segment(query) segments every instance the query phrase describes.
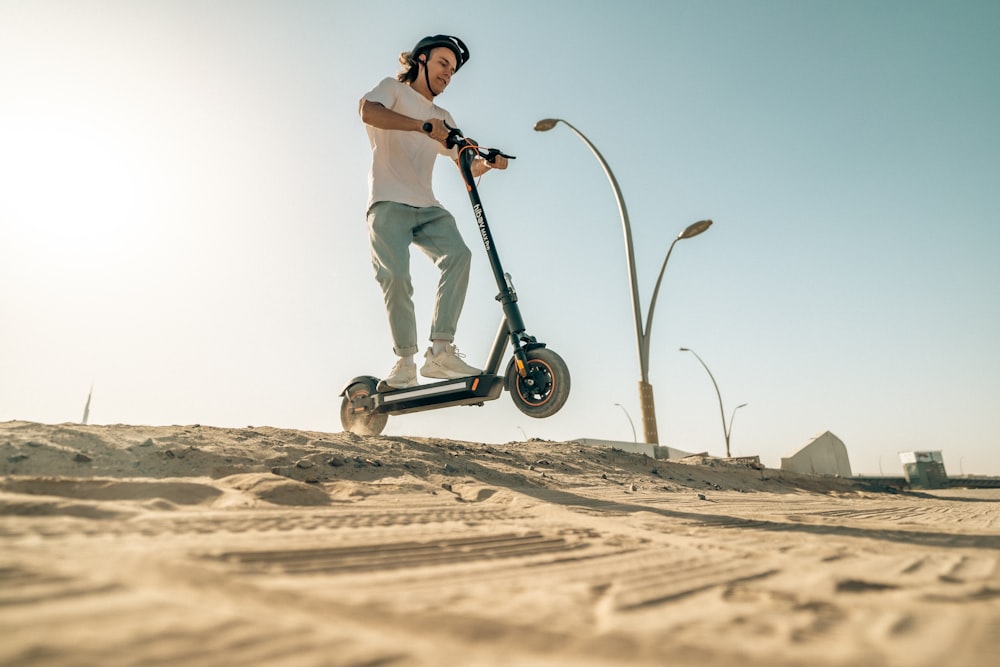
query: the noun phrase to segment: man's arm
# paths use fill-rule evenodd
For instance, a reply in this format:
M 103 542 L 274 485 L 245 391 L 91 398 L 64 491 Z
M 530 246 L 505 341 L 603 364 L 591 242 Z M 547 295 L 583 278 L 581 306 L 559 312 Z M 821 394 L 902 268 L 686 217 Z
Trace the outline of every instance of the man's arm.
M 433 127 L 428 134 L 431 138 L 444 143 L 450 133 L 442 119 L 432 119 L 422 120 L 409 117 L 387 108 L 380 103 L 362 99 L 359 104 L 359 112 L 364 123 L 383 130 L 412 131 L 424 133 L 423 126 L 425 122 L 430 122 Z

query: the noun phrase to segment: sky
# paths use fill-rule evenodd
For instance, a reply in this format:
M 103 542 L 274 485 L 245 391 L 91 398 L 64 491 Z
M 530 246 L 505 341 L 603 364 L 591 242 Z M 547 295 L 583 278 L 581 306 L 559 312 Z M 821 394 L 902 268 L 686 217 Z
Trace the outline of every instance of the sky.
M 468 44 L 472 57 L 439 100 L 469 137 L 517 156 L 506 172 L 484 175 L 479 190 L 506 271 L 511 272 L 529 332 L 566 359 L 573 392 L 562 412 L 541 421 L 521 414 L 507 395 L 486 404 L 390 417 L 385 434 L 503 443 L 532 438 L 633 440 L 632 422 L 642 440 L 638 357 L 622 226 L 610 183 L 586 145 L 564 125 L 542 134 L 532 129 L 539 118 L 565 118 L 598 147 L 618 179 L 630 216 L 643 318 L 669 244 L 688 224 L 709 217 L 708 232 L 676 243 L 666 269 L 651 329 L 649 379 L 654 388 L 660 445 L 721 456 L 730 419 L 732 455 L 757 455 L 771 467 L 826 430 L 845 441 L 855 474 L 901 474 L 899 451 L 941 450 L 948 473 L 1000 475 L 1000 81 L 1000 4 L 990 0 L 657 0 L 614 3 L 564 0 L 455 4 L 297 0 L 0 0 L 0 421 L 80 422 L 91 389 L 90 424 L 255 426 L 339 432 L 339 394 L 352 377 L 385 374 L 396 360 L 368 251 L 365 209 L 370 151 L 358 111 L 359 97 L 398 70 L 397 56 L 427 34 L 456 34 Z M 473 275 L 456 342 L 473 365 L 484 363 L 500 320 L 496 290 L 458 171 L 442 158 L 433 174 L 436 196 L 455 215 L 473 253 Z M 419 331 L 428 333 L 437 270 L 418 252 L 412 267 Z M 683 346 L 702 357 L 719 386 L 725 417 L 706 369 Z

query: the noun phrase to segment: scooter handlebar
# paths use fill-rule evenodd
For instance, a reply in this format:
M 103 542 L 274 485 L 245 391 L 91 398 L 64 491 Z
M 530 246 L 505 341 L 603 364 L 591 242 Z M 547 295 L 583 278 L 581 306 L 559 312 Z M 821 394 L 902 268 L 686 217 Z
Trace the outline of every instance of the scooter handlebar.
M 470 148 L 474 150 L 484 159 L 491 164 L 495 162 L 496 158 L 500 156 L 510 159 L 516 159 L 514 155 L 509 155 L 495 148 L 484 148 L 479 146 L 471 140 L 466 138 L 460 129 L 452 127 L 444 123 L 449 130 L 449 134 L 446 140 L 446 144 L 447 148 L 458 147 L 461 151 Z

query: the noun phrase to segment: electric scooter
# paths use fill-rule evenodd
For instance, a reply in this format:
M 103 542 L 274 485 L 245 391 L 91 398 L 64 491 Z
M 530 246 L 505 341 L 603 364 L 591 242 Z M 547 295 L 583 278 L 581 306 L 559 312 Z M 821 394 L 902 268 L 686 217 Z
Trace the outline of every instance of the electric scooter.
M 477 154 L 492 164 L 498 156 L 514 159 L 498 150 L 482 148 L 463 136 L 461 130 L 449 127 L 448 147 L 458 147 L 460 171 L 467 187 L 475 218 L 499 291 L 496 299 L 501 305 L 503 317 L 484 369 L 480 375 L 440 381 L 408 388 L 378 392 L 379 377 L 359 376 L 351 380 L 342 392 L 341 421 L 345 430 L 361 435 L 379 435 L 387 424 L 388 416 L 460 405 L 483 405 L 485 401 L 495 400 L 507 389 L 519 411 L 534 418 L 544 418 L 556 414 L 566 402 L 570 389 L 570 374 L 562 358 L 533 336 L 528 335 L 517 303 L 518 299 L 510 275 L 503 270 L 472 172 L 472 165 Z M 508 344 L 513 353 L 502 376 L 499 371 Z

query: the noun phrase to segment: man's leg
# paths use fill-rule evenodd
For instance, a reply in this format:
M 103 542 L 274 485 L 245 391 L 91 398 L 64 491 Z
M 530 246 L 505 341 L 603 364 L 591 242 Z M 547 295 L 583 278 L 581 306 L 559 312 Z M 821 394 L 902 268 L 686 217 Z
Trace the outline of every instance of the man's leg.
M 464 243 L 453 216 L 442 208 L 432 207 L 418 210 L 420 223 L 413 236 L 413 243 L 432 259 L 441 272 L 438 285 L 430 338 L 436 341 L 453 341 L 468 288 L 471 263 L 471 252 Z
M 482 371 L 465 363 L 456 347 L 452 344 L 468 287 L 471 262 L 471 253 L 463 241 L 453 217 L 445 210 L 436 207 L 421 210 L 422 225 L 415 230 L 414 243 L 424 251 L 441 270 L 430 337 L 434 345 L 425 355 L 426 362 L 419 372 L 426 377 L 446 379 L 479 375 Z
M 368 217 L 371 256 L 377 280 L 382 287 L 395 353 L 401 357 L 410 357 L 418 351 L 416 325 L 412 296 L 413 290 L 409 267 L 410 256 L 409 246 L 413 240 L 413 227 L 418 224 L 416 214 L 419 209 L 391 202 L 379 202 L 371 207 Z

